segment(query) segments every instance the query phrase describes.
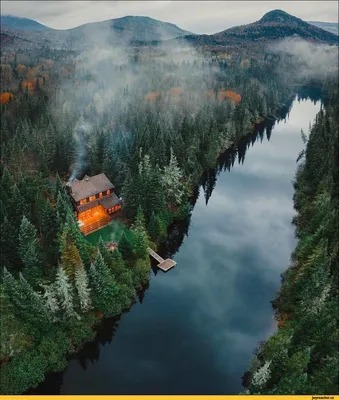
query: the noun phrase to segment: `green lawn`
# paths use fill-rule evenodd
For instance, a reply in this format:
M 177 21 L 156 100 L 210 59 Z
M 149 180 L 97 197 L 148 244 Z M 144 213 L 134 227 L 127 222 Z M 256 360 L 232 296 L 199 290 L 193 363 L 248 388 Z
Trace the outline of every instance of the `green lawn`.
M 130 232 L 127 227 L 126 225 L 119 221 L 113 220 L 111 224 L 93 233 L 86 236 L 87 240 L 94 245 L 96 245 L 100 237 L 101 236 L 105 242 L 114 241 L 119 242 L 121 236 L 124 230 L 126 235 L 130 240 Z

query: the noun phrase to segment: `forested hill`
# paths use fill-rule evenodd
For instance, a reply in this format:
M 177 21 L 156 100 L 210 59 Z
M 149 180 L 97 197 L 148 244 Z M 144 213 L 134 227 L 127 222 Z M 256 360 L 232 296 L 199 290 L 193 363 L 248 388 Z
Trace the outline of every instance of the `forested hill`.
M 146 16 L 129 16 L 86 24 L 70 29 L 59 30 L 48 27 L 30 19 L 10 16 L 1 16 L 1 43 L 4 48 L 28 48 L 46 46 L 53 48 L 60 48 L 71 47 L 75 49 L 89 43 L 103 46 L 104 42 L 111 45 L 125 45 L 134 41 L 143 41 L 166 40 L 186 35 L 191 33 L 180 28 L 174 24 L 157 20 Z
M 307 394 L 316 393 L 337 394 L 339 390 L 338 314 L 339 226 L 338 195 L 339 191 L 338 162 L 338 125 L 339 106 L 338 90 L 333 84 L 327 104 L 319 112 L 308 136 L 303 134 L 307 149 L 299 155 L 299 164 L 294 185 L 294 206 L 297 213 L 293 221 L 296 228 L 297 245 L 292 257 L 292 265 L 282 276 L 283 280 L 280 292 L 273 303 L 278 323 L 278 332 L 257 349 L 248 373 L 244 377 L 245 384 L 248 388 L 250 394 Z
M 211 35 L 189 35 L 184 39 L 196 45 L 242 45 L 247 44 L 262 43 L 279 40 L 289 37 L 298 37 L 304 40 L 321 43 L 338 45 L 338 36 L 308 23 L 281 10 L 272 10 L 264 15 L 260 20 L 250 24 L 233 27 L 224 31 Z

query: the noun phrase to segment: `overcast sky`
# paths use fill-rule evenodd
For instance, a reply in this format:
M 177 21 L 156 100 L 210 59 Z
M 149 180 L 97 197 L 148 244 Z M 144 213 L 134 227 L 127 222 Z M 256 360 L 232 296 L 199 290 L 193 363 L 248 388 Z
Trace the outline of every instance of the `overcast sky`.
M 287 1 L 283 2 L 265 1 L 168 1 L 63 1 L 7 1 L 1 0 L 1 15 L 7 14 L 34 19 L 50 27 L 58 29 L 68 29 L 89 22 L 99 21 L 131 15 L 148 16 L 162 21 L 171 22 L 186 30 L 196 33 L 213 33 L 221 31 L 229 27 L 253 22 L 261 18 L 263 14 L 273 9 L 281 9 L 304 20 L 309 20 L 333 22 L 338 22 L 338 3 L 334 1 Z

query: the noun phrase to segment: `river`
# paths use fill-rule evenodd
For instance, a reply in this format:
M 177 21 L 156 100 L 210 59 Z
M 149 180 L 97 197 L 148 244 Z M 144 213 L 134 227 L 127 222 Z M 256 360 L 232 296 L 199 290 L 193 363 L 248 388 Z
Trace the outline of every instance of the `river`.
M 108 320 L 103 323 L 94 342 L 88 343 L 78 355 L 70 360 L 67 369 L 61 373 L 50 374 L 33 393 L 48 394 L 235 394 L 243 391 L 241 377 L 247 369 L 254 350 L 260 341 L 267 339 L 276 330 L 271 303 L 281 283 L 280 276 L 289 264 L 290 255 L 295 245 L 294 230 L 291 221 L 294 214 L 292 199 L 293 193 L 292 181 L 296 170 L 296 159 L 303 146 L 300 130 L 307 132 L 320 107 L 320 102 L 308 99 L 299 100 L 295 99 L 287 114 L 279 121 L 266 122 L 257 128 L 257 134 L 241 142 L 238 152 L 228 152 L 219 159 L 219 168 L 205 173 L 192 201 L 192 215 L 187 221 L 172 227 L 167 244 L 160 252 L 161 256 L 171 255 L 178 265 L 165 274 L 153 267 L 149 286 L 136 304 L 117 321 Z

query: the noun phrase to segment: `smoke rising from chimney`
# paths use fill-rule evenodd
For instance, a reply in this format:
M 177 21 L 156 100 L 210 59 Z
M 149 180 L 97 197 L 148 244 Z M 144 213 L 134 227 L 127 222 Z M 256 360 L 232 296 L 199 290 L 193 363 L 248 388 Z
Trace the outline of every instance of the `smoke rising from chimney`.
M 77 148 L 76 155 L 75 164 L 72 172 L 68 182 L 71 183 L 73 182 L 75 178 L 83 172 L 87 165 L 87 160 L 88 148 L 87 139 L 92 130 L 91 124 L 84 119 L 83 115 L 81 115 L 75 127 L 73 132 L 73 136 L 76 142 L 76 150 Z

